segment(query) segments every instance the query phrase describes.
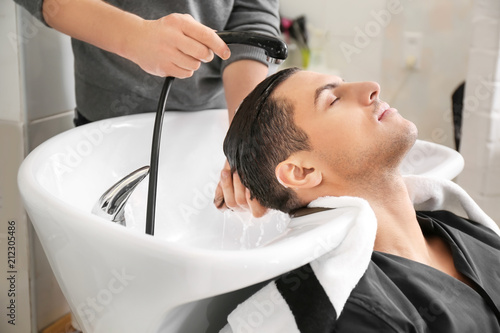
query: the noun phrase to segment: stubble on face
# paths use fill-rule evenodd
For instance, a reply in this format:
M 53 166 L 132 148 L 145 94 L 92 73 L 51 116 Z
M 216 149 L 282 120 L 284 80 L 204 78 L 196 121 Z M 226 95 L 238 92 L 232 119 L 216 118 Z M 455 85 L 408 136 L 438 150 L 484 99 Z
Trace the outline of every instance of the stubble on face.
M 324 152 L 316 150 L 317 156 L 328 165 L 330 169 L 347 182 L 353 183 L 361 183 L 368 187 L 371 184 L 375 184 L 387 177 L 399 174 L 399 167 L 402 161 L 408 152 L 413 146 L 417 138 L 418 132 L 414 124 L 398 115 L 401 119 L 401 123 L 386 140 L 380 140 L 368 146 L 357 145 L 355 150 L 351 150 L 346 147 L 345 149 L 340 148 L 335 155 L 327 154 Z

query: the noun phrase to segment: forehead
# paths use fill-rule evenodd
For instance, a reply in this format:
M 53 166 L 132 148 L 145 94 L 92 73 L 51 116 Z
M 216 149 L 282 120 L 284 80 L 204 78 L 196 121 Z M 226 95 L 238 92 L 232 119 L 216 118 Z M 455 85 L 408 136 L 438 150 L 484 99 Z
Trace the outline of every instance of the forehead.
M 291 76 L 276 88 L 275 94 L 279 97 L 281 97 L 291 101 L 295 104 L 299 103 L 313 104 L 318 88 L 322 87 L 330 83 L 336 83 L 342 81 L 340 77 L 337 76 L 307 71 L 299 71 Z

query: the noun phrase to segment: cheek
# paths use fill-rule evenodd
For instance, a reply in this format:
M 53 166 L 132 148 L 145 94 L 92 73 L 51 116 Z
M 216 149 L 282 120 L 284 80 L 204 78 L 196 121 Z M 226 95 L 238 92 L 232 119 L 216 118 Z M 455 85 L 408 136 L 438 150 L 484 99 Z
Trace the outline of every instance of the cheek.
M 346 157 L 354 153 L 356 154 L 365 149 L 366 146 L 369 145 L 372 133 L 367 133 L 368 129 L 362 126 L 358 123 L 354 123 L 352 120 L 348 120 L 334 126 L 324 126 L 316 130 L 313 137 L 311 137 L 311 142 L 313 146 L 322 156 L 330 156 L 330 158 L 342 156 Z
M 348 113 L 344 112 L 340 113 L 325 118 L 315 126 L 316 130 L 317 138 L 324 141 L 328 140 L 332 143 L 344 143 L 348 145 L 350 143 L 362 141 L 374 135 L 375 126 L 363 115 L 359 115 L 354 112 Z

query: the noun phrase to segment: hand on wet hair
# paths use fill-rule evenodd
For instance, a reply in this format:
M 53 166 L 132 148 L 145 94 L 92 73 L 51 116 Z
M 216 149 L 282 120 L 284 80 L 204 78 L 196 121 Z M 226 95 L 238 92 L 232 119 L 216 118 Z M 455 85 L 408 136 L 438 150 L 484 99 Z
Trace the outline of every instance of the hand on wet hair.
M 221 178 L 215 192 L 214 203 L 217 208 L 221 210 L 230 209 L 235 211 L 250 210 L 250 211 L 254 217 L 261 217 L 266 214 L 267 208 L 263 206 L 255 199 L 251 199 L 250 191 L 243 185 L 237 173 L 232 174 L 228 163 L 227 160 L 221 174 Z

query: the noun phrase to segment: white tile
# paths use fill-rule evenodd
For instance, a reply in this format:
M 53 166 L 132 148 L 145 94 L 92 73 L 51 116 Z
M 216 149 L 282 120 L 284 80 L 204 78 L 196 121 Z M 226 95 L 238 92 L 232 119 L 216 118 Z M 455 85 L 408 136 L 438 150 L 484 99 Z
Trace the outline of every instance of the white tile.
M 488 167 L 492 169 L 497 169 L 495 170 L 500 171 L 500 146 L 500 142 L 491 142 L 486 145 L 486 149 L 488 156 Z M 500 180 L 500 172 L 498 173 L 499 178 Z M 499 190 L 500 192 L 500 185 L 497 190 Z
M 472 23 L 472 33 L 473 35 L 471 47 L 474 48 L 482 48 L 492 50 L 497 50 L 500 44 L 500 23 L 496 17 L 496 19 L 489 17 L 482 16 L 484 17 L 477 17 L 473 18 Z
M 310 0 L 306 2 L 299 0 L 281 0 L 280 3 L 280 12 L 282 16 L 287 18 L 294 19 L 300 16 L 305 16 L 307 23 L 321 29 L 325 29 L 327 25 L 326 24 L 328 20 L 328 16 L 325 10 L 325 7 L 328 0 Z
M 19 166 L 24 158 L 24 147 L 23 128 L 21 124 L 17 123 L 0 121 L 0 156 L 3 156 L 0 159 L 0 184 L 2 195 L 2 204 L 0 204 L 0 209 L 12 209 L 13 211 L 20 210 L 23 208 L 18 195 L 16 176 L 17 170 Z
M 495 109 L 491 114 L 489 127 L 490 129 L 489 141 L 492 143 L 496 144 L 500 144 L 500 107 L 499 109 Z
M 38 331 L 40 331 L 57 320 L 70 311 L 68 304 L 58 284 L 45 254 L 42 246 L 35 232 L 33 230 L 33 240 L 32 245 L 35 259 L 35 295 L 37 322 Z M 46 301 L 50 299 L 50 303 Z
M 465 160 L 465 166 L 463 170 L 458 176 L 456 181 L 468 194 L 476 200 L 481 196 L 482 190 L 483 178 L 481 173 L 476 166 L 470 166 L 471 161 Z
M 474 199 L 481 209 L 500 226 L 500 196 L 482 196 L 480 195 L 474 198 Z
M 16 287 L 16 293 L 15 298 L 9 297 L 6 292 L 2 297 L 6 305 L 10 298 L 15 300 L 16 308 L 16 326 L 8 324 L 5 308 L 1 311 L 4 318 L 0 323 L 0 331 L 13 333 L 32 332 L 31 325 L 30 275 L 31 275 L 29 252 L 28 221 L 23 206 L 17 184 L 17 175 L 18 169 L 24 157 L 24 136 L 22 124 L 17 123 L 0 121 L 0 224 L 4 227 L 0 231 L 0 243 L 6 245 L 9 234 L 7 226 L 12 225 L 15 229 L 11 229 L 15 235 L 15 259 L 9 267 L 7 246 L 0 247 L 0 256 L 6 259 L 0 262 L 0 268 L 5 277 L 0 280 L 0 290 L 8 290 L 10 284 L 6 277 L 13 276 Z M 8 224 L 11 220 L 13 224 Z
M 335 68 L 339 70 L 343 78 L 349 81 L 368 81 L 368 80 L 380 82 L 381 78 L 381 70 L 383 43 L 381 38 L 368 39 L 361 42 L 361 39 L 356 39 L 360 36 L 352 35 L 350 36 L 331 36 L 330 45 L 330 52 L 328 52 L 327 64 L 331 68 Z
M 487 17 L 496 18 L 500 17 L 500 2 L 493 0 L 485 0 L 481 1 L 474 1 L 473 16 L 474 18 L 478 18 Z
M 2 37 L 0 41 L 0 104 L 2 108 L 0 112 L 0 120 L 17 121 L 21 121 L 21 100 L 20 89 L 18 52 L 17 43 L 18 35 L 16 26 L 15 3 L 12 1 L 0 1 L 0 33 Z
M 458 183 L 462 186 L 469 192 L 477 196 L 479 195 L 485 197 L 500 196 L 500 143 L 493 143 L 478 143 L 474 145 L 470 145 L 466 144 L 463 151 L 461 150 L 465 160 L 465 166 L 464 170 L 458 178 Z
M 500 80 L 499 50 L 489 50 L 478 48 L 474 48 L 470 50 L 469 57 L 468 80 L 473 79 L 487 78 L 493 82 Z
M 484 116 L 490 116 L 495 117 L 495 114 L 498 114 L 497 110 L 500 109 L 500 83 L 494 82 L 488 77 L 475 77 L 473 78 L 469 77 L 466 84 L 465 97 L 463 101 L 464 106 L 463 113 L 464 118 L 468 118 L 472 114 L 480 114 Z
M 26 11 L 22 9 L 19 16 L 23 28 L 30 29 L 31 33 L 24 32 L 27 37 L 22 45 L 21 59 L 23 67 L 24 89 L 24 100 L 28 121 L 42 118 L 60 113 L 75 108 L 74 88 L 73 57 L 69 38 L 53 29 L 43 26 Z
M 500 116 L 496 116 L 480 114 L 470 114 L 464 113 L 464 116 L 462 120 L 462 138 L 460 151 L 469 166 L 477 167 L 478 172 L 481 172 L 481 168 L 484 168 L 491 164 L 491 152 L 494 146 L 500 144 Z
M 500 143 L 497 144 L 491 143 L 487 145 L 488 164 L 484 170 L 483 187 L 483 191 L 482 193 L 486 196 L 496 196 L 500 197 Z
M 37 147 L 40 144 L 50 138 L 58 134 L 74 127 L 73 123 L 74 111 L 69 111 L 50 117 L 48 117 L 29 123 L 28 127 L 29 139 L 28 146 L 30 151 Z
M 465 96 L 464 101 L 474 113 L 490 113 L 490 110 L 500 107 L 500 103 L 498 95 L 500 91 L 500 84 L 494 81 L 491 76 L 468 78 L 466 84 Z
M 344 2 L 334 1 L 327 1 L 323 10 L 325 14 L 325 27 L 329 30 L 331 34 L 342 36 L 355 34 L 359 31 L 371 35 L 378 35 L 377 31 L 382 31 L 390 21 L 392 15 L 387 16 L 381 13 L 386 11 L 386 0 L 363 0 L 361 1 Z
M 496 121 L 493 127 L 492 127 L 494 131 L 493 133 L 495 134 L 493 139 L 491 140 L 495 141 L 500 140 L 500 123 L 499 125 Z M 495 108 L 491 110 L 491 115 L 494 119 L 498 119 L 500 116 L 500 106 L 499 108 Z M 500 100 L 500 94 L 498 97 L 499 97 Z

